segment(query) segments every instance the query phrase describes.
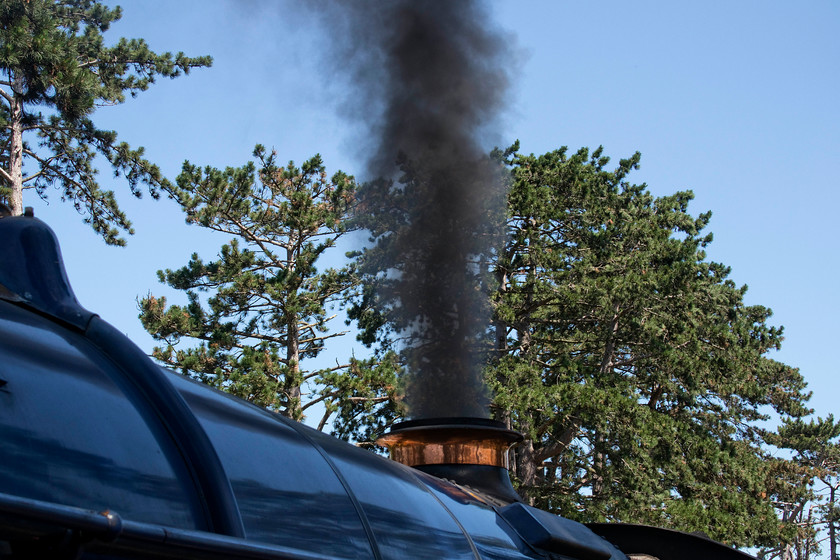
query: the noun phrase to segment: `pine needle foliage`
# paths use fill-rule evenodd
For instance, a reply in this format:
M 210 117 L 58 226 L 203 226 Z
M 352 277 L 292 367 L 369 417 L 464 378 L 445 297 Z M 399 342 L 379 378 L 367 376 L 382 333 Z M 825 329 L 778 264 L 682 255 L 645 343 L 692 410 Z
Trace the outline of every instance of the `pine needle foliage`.
M 768 560 L 804 560 L 812 558 L 826 558 L 833 560 L 838 558 L 840 519 L 840 423 L 831 415 L 825 418 L 786 418 L 777 431 L 769 436 L 769 441 L 778 448 L 791 454 L 791 458 L 772 457 L 771 462 L 774 473 L 774 483 L 769 493 L 782 524 L 782 535 L 778 542 L 760 549 L 760 558 Z
M 712 214 L 689 215 L 690 191 L 655 198 L 644 185 L 632 184 L 627 177 L 640 164 L 638 153 L 612 167 L 601 149 L 570 153 L 564 148 L 540 156 L 512 153 L 507 160 L 511 173 L 507 241 L 494 264 L 498 287 L 494 295 L 497 360 L 487 373 L 495 395 L 495 414 L 527 437 L 514 453 L 514 473 L 520 489 L 534 504 L 579 520 L 638 522 L 703 533 L 739 547 L 778 541 L 780 527 L 767 493 L 772 480 L 765 454 L 767 432 L 761 427 L 771 414 L 788 419 L 807 414 L 805 384 L 797 370 L 772 359 L 769 354 L 780 347 L 783 331 L 769 324 L 770 309 L 744 303 L 746 286 L 736 286 L 729 278 L 729 267 L 707 260 L 705 250 L 713 236 L 704 232 Z
M 120 235 L 133 233 L 130 221 L 120 209 L 113 191 L 102 188 L 97 178 L 96 158 L 101 155 L 117 176 L 123 176 L 134 196 L 142 196 L 142 184 L 155 199 L 170 186 L 158 167 L 144 158 L 144 148 L 134 148 L 118 140 L 116 132 L 98 128 L 91 118 L 97 107 L 118 104 L 148 89 L 158 77 L 175 78 L 197 67 L 209 66 L 213 60 L 209 56 L 188 57 L 181 53 L 154 53 L 143 39 L 119 39 L 114 46 L 106 46 L 104 34 L 122 15 L 119 6 L 113 9 L 92 0 L 28 0 L 0 2 L 0 196 L 17 216 L 23 212 L 23 190 L 31 190 L 46 199 L 51 188 L 57 189 L 62 200 L 70 202 L 107 244 L 124 245 L 126 240 Z
M 346 216 L 354 201 L 355 179 L 339 171 L 329 178 L 319 155 L 297 166 L 292 161 L 283 167 L 277 163 L 275 154 L 258 145 L 254 152 L 255 160 L 237 168 L 198 167 L 185 162 L 175 192 L 189 222 L 233 237 L 221 247 L 217 259 L 206 263 L 197 253 L 180 269 L 159 271 L 160 281 L 187 295 L 188 304 L 167 306 L 166 298 L 150 295 L 140 301 L 141 321 L 152 336 L 166 344 L 153 350 L 154 357 L 177 371 L 300 421 L 319 402 L 324 408 L 319 424 L 322 429 L 343 402 L 348 407 L 367 401 L 371 390 L 347 376 L 363 377 L 373 363 L 349 356 L 347 361 L 309 370 L 305 366 L 324 350 L 325 342 L 345 333 L 329 331 L 330 307 L 359 284 L 349 266 L 319 269 L 330 250 L 346 232 Z

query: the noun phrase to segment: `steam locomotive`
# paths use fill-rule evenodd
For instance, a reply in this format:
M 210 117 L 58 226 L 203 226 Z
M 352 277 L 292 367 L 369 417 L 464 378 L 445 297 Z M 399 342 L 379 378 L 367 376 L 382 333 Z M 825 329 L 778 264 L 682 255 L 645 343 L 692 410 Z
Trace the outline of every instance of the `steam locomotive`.
M 29 213 L 0 220 L 0 559 L 43 558 L 125 559 L 136 558 L 306 560 L 345 559 L 566 559 L 607 560 L 693 558 L 747 559 L 752 557 L 700 536 L 635 525 L 603 524 L 586 526 L 526 505 L 512 489 L 503 461 L 504 451 L 518 436 L 489 420 L 455 419 L 438 423 L 405 422 L 384 439 L 412 467 L 385 459 L 159 367 L 116 329 L 79 305 L 67 280 L 54 233 Z

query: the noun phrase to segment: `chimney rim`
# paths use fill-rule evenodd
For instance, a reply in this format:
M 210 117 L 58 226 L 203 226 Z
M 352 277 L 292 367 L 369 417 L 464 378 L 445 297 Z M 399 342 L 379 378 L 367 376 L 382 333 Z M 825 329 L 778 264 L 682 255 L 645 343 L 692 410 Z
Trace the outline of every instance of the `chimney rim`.
M 487 418 L 473 417 L 437 417 L 413 419 L 395 423 L 390 428 L 382 437 L 414 432 L 423 432 L 446 431 L 451 433 L 456 431 L 473 432 L 480 432 L 494 438 L 507 440 L 511 444 L 520 442 L 525 438 L 521 433 L 508 429 L 503 422 Z

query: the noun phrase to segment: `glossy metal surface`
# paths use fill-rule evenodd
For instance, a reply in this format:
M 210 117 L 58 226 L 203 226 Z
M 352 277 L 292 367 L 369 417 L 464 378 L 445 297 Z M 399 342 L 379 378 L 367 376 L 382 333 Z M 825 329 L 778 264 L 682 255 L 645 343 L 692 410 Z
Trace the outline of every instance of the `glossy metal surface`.
M 190 476 L 181 481 L 186 485 L 191 483 L 197 488 L 204 516 L 209 522 L 208 529 L 214 532 L 237 537 L 245 536 L 242 521 L 228 478 L 220 462 L 215 449 L 192 412 L 179 394 L 172 386 L 161 368 L 152 363 L 145 354 L 117 330 L 97 317 L 93 317 L 85 333 L 87 339 L 95 344 L 98 350 L 120 367 L 120 371 L 143 397 L 178 447 L 183 464 Z
M 610 560 L 623 559 L 624 555 L 604 539 L 594 534 L 582 524 L 521 503 L 513 503 L 499 510 L 500 515 L 514 528 L 521 537 L 536 548 L 582 560 Z
M 0 492 L 30 498 L 101 511 L 118 505 L 122 513 L 134 520 L 191 529 L 207 528 L 201 504 L 177 446 L 152 409 L 129 381 L 80 334 L 6 302 L 0 301 L 0 377 L 6 382 L 0 390 L 0 439 L 2 446 L 0 465 Z
M 377 440 L 377 444 L 388 447 L 391 458 L 398 462 L 418 469 L 434 476 L 446 479 L 484 493 L 503 503 L 509 503 L 521 500 L 511 484 L 507 468 L 508 462 L 508 448 L 523 439 L 522 434 L 506 429 L 501 422 L 483 418 L 457 417 L 413 420 L 394 424 L 388 432 Z
M 389 432 L 378 439 L 376 443 L 388 447 L 392 459 L 400 463 L 411 466 L 450 464 L 463 464 L 484 465 L 508 468 L 507 450 L 513 443 L 523 440 L 521 435 L 505 428 L 501 423 L 479 418 L 442 418 L 409 421 L 395 424 Z
M 24 302 L 30 307 L 60 319 L 70 325 L 83 329 L 93 314 L 81 307 L 74 294 L 67 279 L 58 243 L 52 230 L 38 219 L 26 216 L 0 218 L 0 238 L 2 242 L 0 253 L 0 298 L 10 301 Z
M 659 560 L 756 560 L 753 556 L 729 547 L 723 544 L 696 534 L 690 534 L 668 529 L 633 524 L 613 523 L 593 523 L 587 525 L 589 529 L 614 543 L 629 554 L 646 554 Z
M 437 478 L 426 475 L 421 479 L 449 511 L 456 517 L 463 528 L 471 537 L 481 558 L 489 558 L 511 560 L 526 558 L 545 558 L 530 547 L 497 513 L 495 509 L 479 496 L 468 489 L 445 483 Z
M 400 560 L 405 558 L 430 559 L 440 558 L 467 559 L 475 558 L 475 553 L 469 538 L 450 514 L 420 480 L 416 471 L 374 455 L 367 451 L 346 444 L 324 434 L 306 429 L 312 441 L 324 449 L 360 504 L 371 527 L 382 558 Z
M 240 400 L 174 374 L 170 374 L 172 383 L 185 398 L 213 443 L 228 475 L 240 509 L 247 538 L 346 558 L 373 558 L 372 545 L 366 534 L 361 516 L 340 480 L 318 449 L 291 427 L 286 419 L 253 406 Z

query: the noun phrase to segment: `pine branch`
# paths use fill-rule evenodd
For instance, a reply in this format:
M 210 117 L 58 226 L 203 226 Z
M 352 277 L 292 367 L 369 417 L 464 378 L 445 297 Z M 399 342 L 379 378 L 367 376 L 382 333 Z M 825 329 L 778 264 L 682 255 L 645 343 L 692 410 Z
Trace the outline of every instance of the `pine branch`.
M 331 417 L 333 413 L 328 409 L 327 409 L 319 422 L 317 427 L 318 431 L 323 431 L 329 418 Z
M 44 168 L 48 169 L 53 172 L 58 173 L 58 171 L 51 165 L 53 161 L 60 159 L 66 156 L 66 154 L 62 152 L 45 159 L 28 149 L 24 149 L 24 154 L 29 156 L 37 161 L 41 164 L 42 169 L 32 175 L 23 178 L 22 182 L 25 183 L 44 175 Z

